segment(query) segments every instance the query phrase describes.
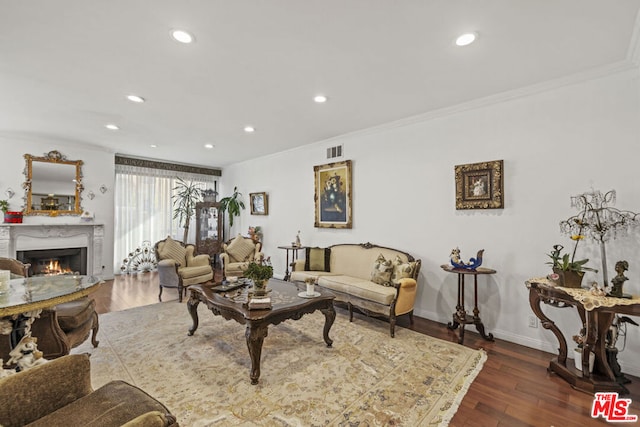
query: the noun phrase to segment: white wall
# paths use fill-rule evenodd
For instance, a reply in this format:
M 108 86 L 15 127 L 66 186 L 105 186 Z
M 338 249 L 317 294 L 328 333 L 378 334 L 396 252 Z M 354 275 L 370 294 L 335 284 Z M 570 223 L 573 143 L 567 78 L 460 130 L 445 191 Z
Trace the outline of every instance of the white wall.
M 80 160 L 84 162 L 82 166 L 84 190 L 82 194 L 81 206 L 85 210 L 95 213 L 94 223 L 104 225 L 105 230 L 102 265 L 104 266 L 104 279 L 113 278 L 114 206 L 114 154 L 104 150 L 70 142 L 54 142 L 42 141 L 37 138 L 15 137 L 0 136 L 0 143 L 2 147 L 2 158 L 0 172 L 0 199 L 6 199 L 5 191 L 10 187 L 17 193 L 9 200 L 11 210 L 21 210 L 24 205 L 24 192 L 22 185 L 25 180 L 24 172 L 25 166 L 24 154 L 29 154 L 40 157 L 53 150 L 59 151 L 70 160 Z M 32 224 L 71 224 L 80 222 L 80 218 L 76 216 L 60 216 L 56 217 L 42 216 L 25 216 L 22 222 Z M 99 187 L 103 184 L 109 189 L 104 194 L 100 192 Z M 96 195 L 92 201 L 86 196 L 90 190 Z
M 525 280 L 548 274 L 547 254 L 556 242 L 571 248 L 571 241 L 559 231 L 558 223 L 577 212 L 570 207 L 570 196 L 593 189 L 618 191 L 617 208 L 640 211 L 640 187 L 636 176 L 640 127 L 640 90 L 638 70 L 634 70 L 474 108 L 459 108 L 457 112 L 356 134 L 232 166 L 224 170 L 220 195 L 225 198 L 237 185 L 247 203 L 249 193 L 266 191 L 269 195 L 269 216 L 251 216 L 248 207 L 237 221 L 232 234 L 245 233 L 250 225 L 261 225 L 264 230 L 264 252 L 272 258 L 277 275 L 284 274 L 285 252 L 276 246 L 290 244 L 299 229 L 303 245 L 321 246 L 349 242 L 370 242 L 407 251 L 422 261 L 416 315 L 448 323 L 456 306 L 456 277 L 441 270 L 453 247 L 459 246 L 465 259 L 473 256 L 478 249 L 485 248 L 484 266 L 498 270 L 496 275 L 479 278 L 481 316 L 488 331 L 500 338 L 554 353 L 558 345 L 550 331 L 527 327 L 531 314 Z M 326 147 L 344 143 L 345 158 L 353 161 L 353 230 L 314 229 L 314 194 L 313 165 L 329 163 L 325 158 Z M 505 167 L 505 209 L 456 211 L 455 204 L 454 165 L 503 159 Z M 618 259 L 627 259 L 630 264 L 624 291 L 640 294 L 640 262 L 637 233 L 616 239 L 607 246 L 610 272 Z M 630 327 L 625 351 L 619 355 L 624 372 L 640 376 L 640 361 L 631 356 L 640 352 L 640 328 Z M 576 310 L 544 308 L 570 339 L 580 328 Z M 591 258 L 594 268 L 600 263 L 599 251 L 593 243 L 581 244 L 578 253 Z M 587 276 L 585 280 L 601 280 L 601 276 Z

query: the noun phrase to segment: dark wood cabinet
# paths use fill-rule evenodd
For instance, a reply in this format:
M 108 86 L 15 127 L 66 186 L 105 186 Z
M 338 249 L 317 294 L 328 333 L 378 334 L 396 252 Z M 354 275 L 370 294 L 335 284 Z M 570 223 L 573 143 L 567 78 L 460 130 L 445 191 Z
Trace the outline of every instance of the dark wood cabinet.
M 196 248 L 198 254 L 209 254 L 213 263 L 215 263 L 218 255 L 221 251 L 223 242 L 222 237 L 223 217 L 220 212 L 218 202 L 201 202 L 196 204 Z

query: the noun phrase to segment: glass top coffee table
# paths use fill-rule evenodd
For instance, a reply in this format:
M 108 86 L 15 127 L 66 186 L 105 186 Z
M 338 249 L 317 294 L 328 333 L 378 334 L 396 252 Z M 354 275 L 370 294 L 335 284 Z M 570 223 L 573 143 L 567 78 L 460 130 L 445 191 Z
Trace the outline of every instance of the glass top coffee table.
M 241 288 L 228 292 L 218 292 L 214 286 L 201 285 L 193 285 L 188 288 L 190 295 L 187 305 L 188 310 L 193 320 L 193 324 L 187 335 L 193 335 L 197 329 L 199 322 L 197 308 L 200 302 L 204 303 L 215 315 L 219 315 L 228 320 L 232 319 L 247 326 L 245 334 L 251 362 L 251 370 L 250 374 L 251 384 L 257 384 L 260 376 L 260 361 L 263 342 L 269 325 L 276 325 L 286 320 L 299 320 L 303 315 L 319 310 L 324 314 L 325 318 L 323 337 L 327 346 L 331 347 L 333 342 L 329 337 L 329 331 L 335 319 L 336 314 L 333 302 L 335 296 L 327 290 L 318 290 L 315 297 L 305 297 L 299 296 L 306 289 L 304 283 L 286 282 L 271 278 L 268 284 L 269 294 L 272 304 L 271 309 L 248 309 L 247 302 L 251 288 Z
M 43 310 L 62 303 L 78 299 L 88 295 L 98 289 L 103 280 L 95 276 L 73 275 L 65 275 L 39 276 L 14 279 L 10 279 L 8 289 L 0 292 L 0 322 L 10 325 L 11 343 L 11 349 L 21 340 L 23 336 L 30 333 L 30 326 Z

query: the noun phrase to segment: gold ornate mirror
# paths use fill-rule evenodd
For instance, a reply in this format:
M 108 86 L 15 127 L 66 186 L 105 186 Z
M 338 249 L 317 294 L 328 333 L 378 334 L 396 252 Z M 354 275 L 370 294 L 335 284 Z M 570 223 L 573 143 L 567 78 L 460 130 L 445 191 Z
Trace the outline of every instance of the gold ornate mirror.
M 73 161 L 69 160 L 58 151 L 52 151 L 41 157 L 37 157 L 27 154 L 23 155 L 26 159 L 25 174 L 26 180 L 24 184 L 26 205 L 24 209 L 24 215 L 47 215 L 51 216 L 64 215 L 79 215 L 83 212 L 80 204 L 82 188 L 82 160 Z

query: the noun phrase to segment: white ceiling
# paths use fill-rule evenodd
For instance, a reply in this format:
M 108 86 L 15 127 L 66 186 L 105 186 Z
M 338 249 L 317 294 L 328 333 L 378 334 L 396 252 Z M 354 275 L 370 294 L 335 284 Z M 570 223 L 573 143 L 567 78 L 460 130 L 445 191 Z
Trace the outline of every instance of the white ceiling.
M 8 141 L 32 139 L 51 141 L 53 150 L 62 141 L 98 145 L 116 153 L 218 167 L 342 135 L 508 91 L 629 61 L 640 0 L 182 0 L 34 0 L 28 1 L 0 0 L 0 138 Z M 173 27 L 188 30 L 196 36 L 196 43 L 185 46 L 169 38 Z M 478 31 L 478 42 L 462 49 L 452 42 L 459 33 Z M 124 98 L 133 92 L 147 99 L 145 104 L 135 104 Z M 330 98 L 326 104 L 314 104 L 312 97 L 321 92 Z M 256 127 L 256 132 L 248 135 L 242 130 L 247 123 Z M 105 123 L 117 123 L 120 131 L 105 130 Z M 215 145 L 214 149 L 203 148 L 207 142 Z

